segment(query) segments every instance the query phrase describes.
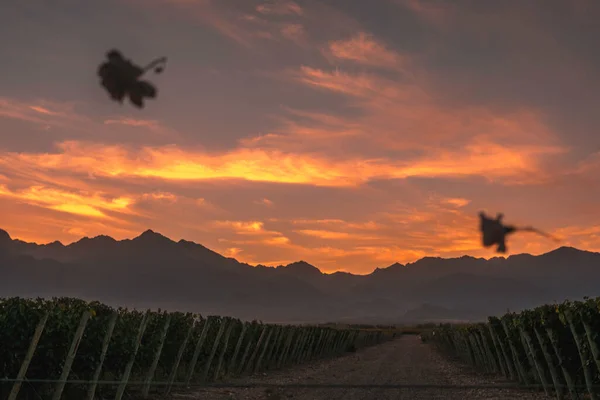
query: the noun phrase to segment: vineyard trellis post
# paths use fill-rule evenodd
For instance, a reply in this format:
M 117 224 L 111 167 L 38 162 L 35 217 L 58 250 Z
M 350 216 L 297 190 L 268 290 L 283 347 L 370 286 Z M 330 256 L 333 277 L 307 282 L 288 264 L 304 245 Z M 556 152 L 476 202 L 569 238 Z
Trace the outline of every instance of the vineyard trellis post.
M 326 357 L 330 355 L 331 353 L 332 346 L 332 342 L 335 338 L 336 330 L 332 328 L 327 332 L 325 336 L 324 343 L 319 350 L 317 354 L 317 357 Z
M 473 353 L 473 358 L 475 365 L 487 370 L 487 366 L 486 366 L 483 358 L 477 343 L 476 342 L 474 337 L 471 332 L 467 332 L 465 333 L 466 337 L 467 341 L 468 341 Z
M 73 338 L 67 355 L 64 364 L 59 380 L 56 384 L 52 400 L 60 400 L 65 386 L 65 382 L 70 374 L 72 365 L 87 324 L 87 323 L 91 316 L 90 311 L 85 311 L 82 315 L 81 319 Z
M 220 377 L 225 355 L 228 349 L 229 341 L 232 332 L 236 325 L 237 320 L 232 320 L 229 325 L 226 332 L 223 340 L 223 344 L 218 360 L 216 369 L 214 375 L 214 381 L 217 381 Z
M 571 332 L 575 341 L 576 346 L 578 351 L 584 374 L 584 377 L 588 391 L 591 400 L 598 400 L 598 397 L 593 387 L 594 383 L 593 380 L 594 372 L 593 372 L 590 364 L 588 364 L 589 355 L 585 348 L 583 343 L 583 339 L 577 330 L 575 324 L 575 320 L 572 314 L 569 310 L 565 310 L 565 316 Z
M 188 343 L 198 322 L 199 321 L 194 320 L 190 326 L 182 343 L 179 348 L 173 365 L 169 376 L 168 381 L 164 394 L 167 395 L 169 394 L 178 372 L 180 363 Z
M 188 368 L 188 372 L 185 381 L 186 385 L 189 386 L 191 380 L 196 368 L 196 366 L 200 352 L 203 347 L 204 342 L 207 336 L 209 328 L 211 325 L 213 317 L 208 316 L 204 321 L 201 333 L 197 340 L 192 359 Z
M 319 333 L 319 337 L 322 337 L 323 333 L 323 330 L 317 327 L 312 330 L 309 334 L 305 351 L 304 352 L 301 359 L 301 363 L 303 363 L 307 361 L 311 356 L 312 355 L 314 346 L 317 339 L 317 333 Z
M 596 334 L 584 317 L 582 312 L 580 312 L 580 317 L 585 331 L 592 355 L 598 371 L 600 374 L 600 349 L 594 338 L 598 335 Z
M 283 363 L 283 360 L 288 350 L 288 346 L 290 345 L 294 330 L 294 326 L 287 326 L 284 330 L 282 336 L 282 340 L 281 344 L 280 351 L 274 355 L 273 364 L 274 368 L 280 368 Z
M 25 378 L 28 369 L 40 339 L 44 330 L 46 324 L 49 317 L 49 312 L 46 312 L 42 317 L 38 323 L 34 332 L 33 337 L 31 341 L 28 349 L 17 376 L 17 379 L 13 385 L 10 393 L 7 400 L 16 400 L 22 384 L 22 382 Z
M 255 373 L 259 372 L 261 363 L 263 358 L 265 355 L 269 347 L 270 343 L 270 339 L 273 335 L 273 332 L 275 332 L 277 328 L 275 327 L 271 327 L 273 328 L 269 329 L 269 333 L 267 337 L 266 338 L 265 343 L 259 356 L 256 362 L 253 373 L 254 372 Z
M 274 368 L 280 368 L 283 362 L 283 358 L 284 358 L 288 350 L 288 348 L 291 343 L 291 338 L 293 337 L 293 333 L 295 328 L 294 326 L 287 326 L 284 331 L 281 344 L 280 351 L 274 355 L 273 364 Z
M 246 345 L 241 359 L 236 371 L 236 375 L 241 375 L 245 370 L 245 366 L 247 362 L 248 357 L 250 353 L 251 347 L 252 344 L 257 337 L 258 333 L 261 331 L 262 325 L 256 325 L 249 328 L 249 337 L 247 345 Z
M 502 372 L 507 379 L 511 376 L 507 362 L 504 353 L 504 351 L 499 341 L 499 339 L 491 323 L 488 323 L 487 326 L 495 348 L 499 365 Z
M 115 400 L 121 400 L 124 394 L 135 360 L 138 351 L 145 331 L 151 316 L 149 309 L 146 313 L 144 313 L 139 327 L 138 332 L 136 339 L 134 343 L 134 347 L 129 361 L 126 365 L 125 369 L 122 376 L 121 382 L 118 387 L 115 397 Z
M 325 345 L 327 333 L 329 332 L 325 329 L 321 329 L 318 337 L 311 345 L 310 350 L 307 356 L 307 359 L 310 360 L 316 357 L 320 354 L 321 349 L 323 349 Z
M 294 365 L 298 363 L 299 359 L 299 355 L 304 347 L 308 333 L 304 327 L 300 326 L 298 329 L 298 334 L 295 341 L 291 347 L 292 348 L 290 360 L 290 364 Z
M 543 355 L 546 360 L 555 389 L 556 395 L 558 400 L 562 400 L 564 397 L 564 393 L 563 386 L 558 373 L 556 365 L 551 354 L 548 350 L 545 338 L 542 331 L 536 326 L 534 326 L 534 331 L 539 344 L 542 350 Z
M 529 363 L 529 371 L 533 376 L 535 382 L 541 384 L 541 378 L 539 370 L 536 365 L 535 361 L 532 354 L 529 350 L 529 346 L 527 345 L 523 334 L 521 329 L 517 328 L 515 333 L 519 336 L 523 350 Z
M 509 374 L 510 380 L 517 380 L 518 376 L 516 370 L 516 368 L 511 357 L 510 356 L 502 338 L 498 333 L 494 326 L 491 330 L 496 337 L 501 349 L 502 354 L 504 358 Z
M 171 314 L 167 314 L 165 322 L 162 329 L 158 346 L 156 350 L 154 358 L 152 363 L 148 371 L 147 375 L 145 379 L 145 383 L 142 392 L 142 397 L 147 398 L 149 394 L 150 387 L 155 374 L 156 368 L 157 368 L 167 335 L 171 321 L 172 316 Z
M 513 360 L 516 367 L 517 377 L 519 381 L 527 385 L 529 384 L 529 380 L 525 372 L 525 369 L 521 361 L 515 344 L 512 337 L 511 338 L 511 333 L 507 323 L 506 319 L 501 319 L 501 324 L 504 330 L 506 336 L 506 340 L 508 344 L 511 351 Z
M 296 327 L 292 326 L 289 330 L 288 337 L 287 337 L 285 346 L 283 351 L 281 354 L 277 363 L 277 368 L 279 368 L 287 364 L 289 354 L 291 353 L 290 349 L 294 339 L 298 333 L 298 329 Z
M 490 364 L 491 370 L 495 373 L 501 373 L 501 372 L 497 364 L 497 360 L 493 351 L 490 345 L 485 331 L 483 327 L 480 324 L 477 329 L 477 332 L 487 355 Z
M 262 330 L 257 342 L 254 347 L 253 351 L 245 366 L 244 371 L 246 373 L 250 372 L 263 342 L 266 335 L 270 330 L 270 329 L 269 325 L 262 325 Z
M 265 355 L 263 364 L 265 369 L 267 369 L 270 367 L 270 363 L 273 355 L 276 349 L 278 348 L 280 339 L 281 336 L 283 331 L 283 327 L 281 326 L 276 326 L 275 329 L 275 334 L 273 337 L 272 343 L 267 351 Z
M 108 323 L 107 330 L 104 336 L 99 361 L 92 378 L 87 394 L 87 400 L 94 400 L 97 386 L 97 383 L 100 378 L 105 359 L 114 330 L 119 315 L 118 311 L 114 311 L 111 316 Z
M 205 363 L 204 369 L 201 378 L 200 382 L 205 382 L 208 378 L 209 373 L 211 365 L 220 344 L 221 338 L 226 328 L 230 323 L 230 318 L 222 318 L 217 334 L 214 340 L 212 348 L 208 358 Z
M 529 350 L 529 346 L 525 342 L 525 338 L 521 330 L 517 327 L 513 326 L 511 327 L 515 332 L 515 333 L 519 338 L 522 347 L 528 362 L 529 370 L 525 371 L 533 376 L 534 383 L 542 383 L 541 377 L 538 369 L 535 364 L 533 356 Z
M 287 341 L 289 330 L 290 332 L 290 327 L 286 326 L 282 326 L 277 346 L 270 358 L 269 364 L 268 368 L 271 369 L 276 368 L 279 360 L 279 356 L 284 352 Z
M 578 400 L 577 393 L 574 386 L 573 378 L 568 370 L 565 365 L 565 361 L 562 355 L 558 344 L 558 340 L 553 330 L 549 327 L 545 327 L 545 332 L 548 338 L 553 349 L 559 365 L 563 373 L 563 377 L 567 386 L 568 391 L 572 400 Z
M 539 358 L 539 356 L 535 348 L 531 337 L 527 331 L 523 327 L 519 327 L 520 331 L 531 354 L 533 359 L 534 364 L 538 372 L 539 378 L 540 376 L 540 381 L 546 394 L 546 395 L 550 396 L 549 383 L 547 380 L 543 362 Z
M 242 323 L 242 329 L 237 341 L 234 351 L 229 363 L 226 368 L 226 374 L 229 375 L 235 372 L 235 363 L 237 359 L 239 353 L 249 327 L 249 323 Z

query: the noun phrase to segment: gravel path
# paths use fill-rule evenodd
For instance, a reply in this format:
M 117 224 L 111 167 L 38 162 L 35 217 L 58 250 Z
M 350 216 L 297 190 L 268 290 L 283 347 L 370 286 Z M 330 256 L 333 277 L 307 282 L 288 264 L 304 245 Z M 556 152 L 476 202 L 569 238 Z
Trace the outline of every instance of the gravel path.
M 487 376 L 470 368 L 448 360 L 437 352 L 431 345 L 424 344 L 415 336 L 403 336 L 405 337 L 338 358 L 270 373 L 266 375 L 249 377 L 233 381 L 237 383 L 300 384 L 412 384 L 475 385 L 506 384 L 505 380 L 495 376 Z M 225 389 L 199 389 L 183 394 L 173 394 L 173 400 L 337 400 L 390 400 L 394 399 L 413 400 L 438 399 L 457 400 L 473 399 L 478 400 L 497 400 L 501 399 L 528 400 L 547 399 L 542 392 L 534 392 L 517 389 L 448 389 L 432 388 L 372 389 L 322 388 L 311 389 L 301 388 L 281 388 L 271 389 L 259 388 L 245 389 L 241 388 Z

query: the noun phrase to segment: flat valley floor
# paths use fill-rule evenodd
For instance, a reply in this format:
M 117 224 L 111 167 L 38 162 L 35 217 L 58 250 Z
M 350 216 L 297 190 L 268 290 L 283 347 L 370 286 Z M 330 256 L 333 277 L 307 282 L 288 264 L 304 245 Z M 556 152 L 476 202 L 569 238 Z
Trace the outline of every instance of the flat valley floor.
M 261 383 L 281 385 L 290 384 L 371 384 L 466 385 L 502 385 L 510 383 L 500 377 L 482 373 L 460 363 L 449 360 L 438 352 L 432 345 L 422 343 L 417 336 L 408 335 L 395 340 L 340 357 L 284 370 L 234 380 L 233 383 Z M 462 400 L 528 400 L 549 399 L 543 392 L 512 388 L 413 388 L 391 389 L 373 388 L 369 389 L 343 388 L 203 388 L 174 394 L 172 400 L 372 400 L 414 400 L 437 399 Z

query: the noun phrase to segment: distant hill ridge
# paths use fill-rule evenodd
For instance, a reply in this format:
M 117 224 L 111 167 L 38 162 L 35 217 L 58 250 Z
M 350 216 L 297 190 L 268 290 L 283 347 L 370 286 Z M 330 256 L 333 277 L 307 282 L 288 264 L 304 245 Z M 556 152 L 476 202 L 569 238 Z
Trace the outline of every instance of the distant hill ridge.
M 161 245 L 170 246 L 174 244 L 179 245 L 187 249 L 204 249 L 224 258 L 235 260 L 221 255 L 195 242 L 182 239 L 177 242 L 155 231 L 148 229 L 132 239 L 117 240 L 108 235 L 99 235 L 91 238 L 86 236 L 76 241 L 66 245 L 57 240 L 46 244 L 40 244 L 33 242 L 27 242 L 17 239 L 12 239 L 10 235 L 6 230 L 0 229 L 0 247 L 2 242 L 10 241 L 18 243 L 22 250 L 43 253 L 40 249 L 53 248 L 70 249 L 81 248 L 87 250 L 107 250 L 106 246 L 117 245 L 122 243 L 137 242 L 149 245 Z M 404 268 L 441 260 L 487 260 L 483 258 L 478 258 L 465 255 L 459 257 L 447 258 L 427 256 L 412 263 L 402 264 L 397 262 L 386 267 L 377 267 L 371 274 L 385 270 Z M 345 271 L 338 271 L 331 273 L 323 272 L 317 267 L 303 260 L 286 265 L 270 266 L 259 264 L 255 267 L 276 268 L 288 268 L 309 273 L 331 274 L 344 273 L 356 275 Z M 508 259 L 516 257 L 541 257 L 546 255 L 555 254 L 568 257 L 581 253 L 600 254 L 567 246 L 562 246 L 551 251 L 537 256 L 526 253 L 510 255 Z M 505 257 L 494 257 L 486 261 L 498 259 L 505 261 Z M 241 263 L 247 266 L 251 264 Z
M 8 232 L 0 229 L 0 296 L 16 295 L 33 296 L 71 295 L 97 299 L 117 304 L 165 307 L 275 321 L 326 321 L 337 320 L 397 322 L 410 318 L 450 318 L 463 319 L 532 306 L 554 300 L 600 295 L 600 288 L 596 283 L 600 277 L 600 254 L 569 247 L 561 247 L 541 255 L 520 254 L 489 259 L 466 256 L 454 258 L 426 257 L 406 265 L 395 263 L 366 275 L 357 275 L 345 272 L 324 273 L 306 261 L 271 267 L 261 265 L 253 266 L 222 255 L 194 242 L 183 240 L 176 242 L 150 229 L 133 239 L 116 240 L 108 236 L 85 237 L 68 245 L 56 241 L 46 244 L 30 243 L 11 238 Z

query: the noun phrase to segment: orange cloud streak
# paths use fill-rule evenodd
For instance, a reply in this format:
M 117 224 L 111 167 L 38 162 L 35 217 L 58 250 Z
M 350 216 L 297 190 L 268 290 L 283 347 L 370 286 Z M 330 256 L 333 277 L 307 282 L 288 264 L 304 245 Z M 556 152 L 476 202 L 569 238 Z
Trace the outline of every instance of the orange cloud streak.
M 327 52 L 333 57 L 338 59 L 351 61 L 366 65 L 392 68 L 396 68 L 407 62 L 407 58 L 387 48 L 382 44 L 376 41 L 373 35 L 368 34 L 364 32 L 360 32 L 349 39 L 330 42 Z
M 0 185 L 0 196 L 11 198 L 31 204 L 73 214 L 91 217 L 107 218 L 105 211 L 129 212 L 129 206 L 133 203 L 133 199 L 125 197 L 114 198 L 109 200 L 96 193 L 74 193 L 41 186 L 32 186 L 23 190 L 10 191 L 5 185 Z
M 510 148 L 496 144 L 480 141 L 455 152 L 440 150 L 410 161 L 398 161 L 384 158 L 368 159 L 333 160 L 306 154 L 294 154 L 256 149 L 240 149 L 221 154 L 215 154 L 187 151 L 174 146 L 160 147 L 144 147 L 140 150 L 133 151 L 121 146 L 109 146 L 70 141 L 59 144 L 59 153 L 36 154 L 32 153 L 0 153 L 0 165 L 5 170 L 27 170 L 75 172 L 108 177 L 158 178 L 167 180 L 184 181 L 225 179 L 302 184 L 337 187 L 356 186 L 373 179 L 399 179 L 415 176 L 437 177 L 444 176 L 453 177 L 482 175 L 491 178 L 510 178 L 525 174 L 535 174 L 539 169 L 536 157 L 545 154 L 558 154 L 563 150 L 555 147 L 541 147 L 525 146 Z

